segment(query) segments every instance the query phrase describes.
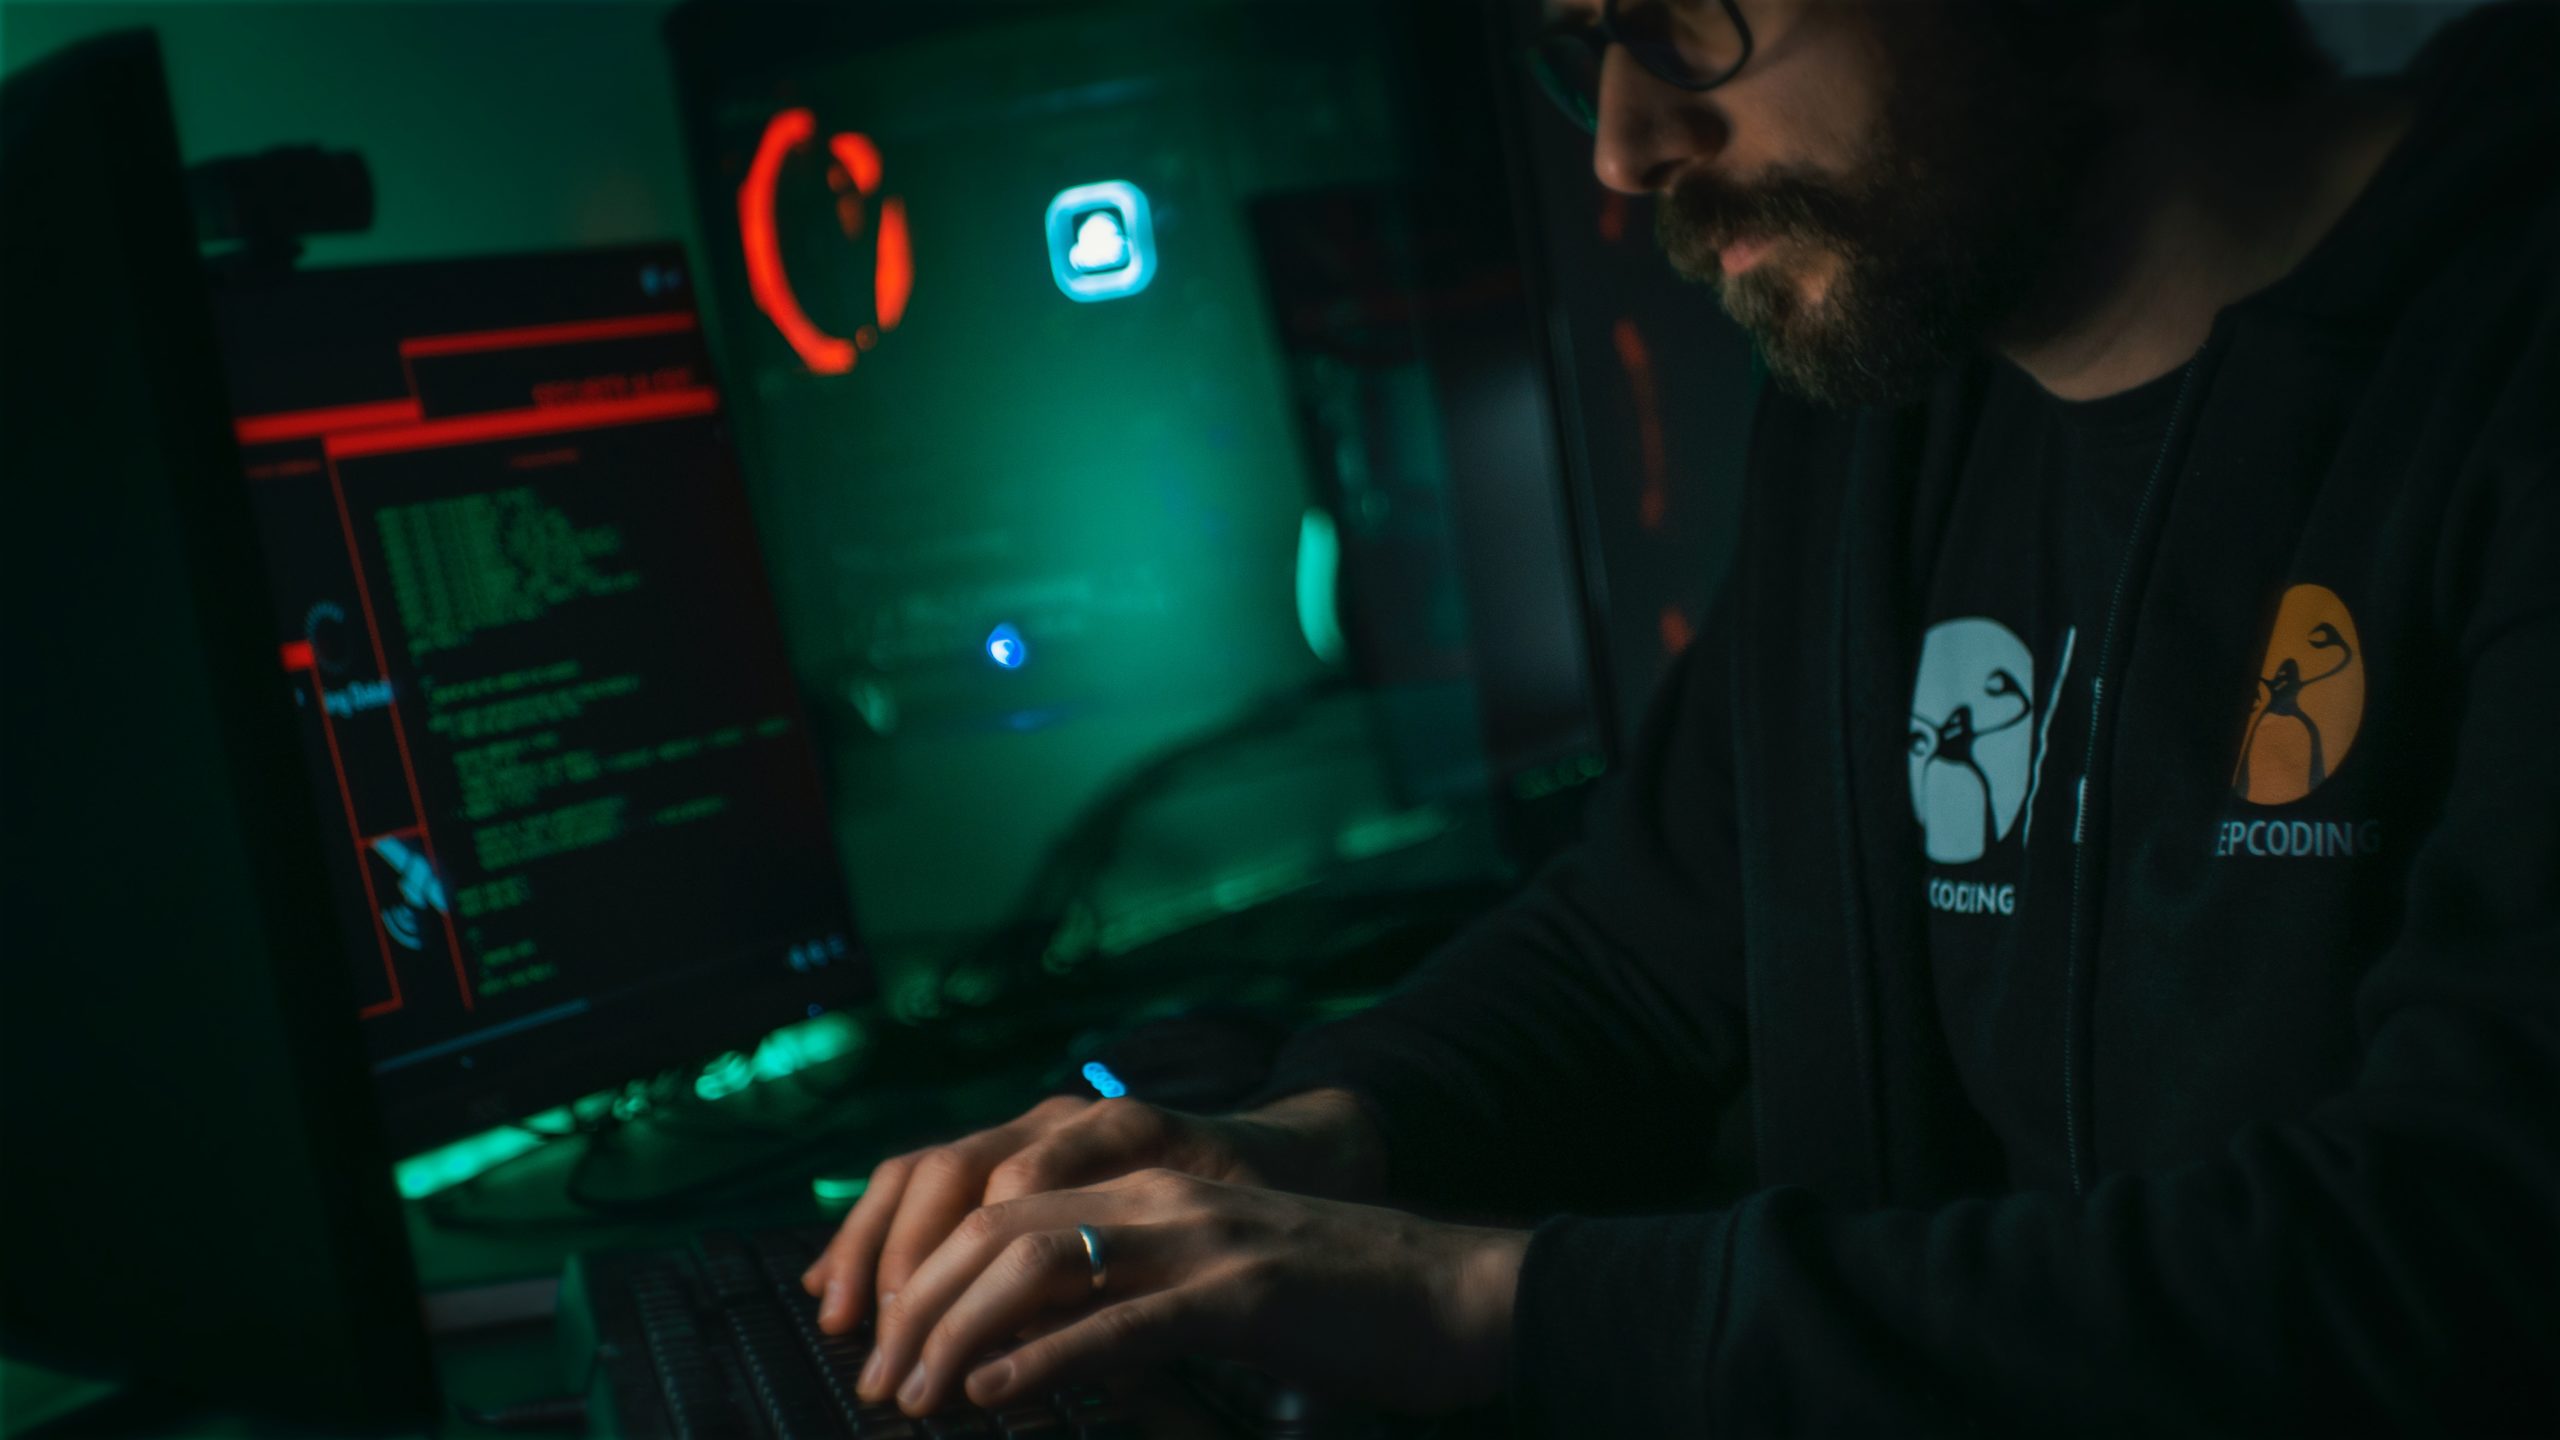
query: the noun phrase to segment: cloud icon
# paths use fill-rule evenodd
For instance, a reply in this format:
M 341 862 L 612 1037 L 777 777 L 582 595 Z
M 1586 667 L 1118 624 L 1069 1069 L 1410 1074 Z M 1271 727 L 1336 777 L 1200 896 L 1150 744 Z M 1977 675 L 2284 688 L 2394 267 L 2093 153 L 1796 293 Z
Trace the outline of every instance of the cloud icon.
M 1044 223 L 1051 272 L 1060 292 L 1079 303 L 1122 299 L 1146 290 L 1152 280 L 1159 261 L 1149 201 L 1139 188 L 1119 180 L 1076 185 L 1058 193 L 1047 206 Z
M 1089 274 L 1121 268 L 1129 263 L 1129 245 L 1118 214 L 1108 211 L 1096 211 L 1083 218 L 1079 223 L 1074 244 L 1068 257 L 1070 265 L 1080 273 Z

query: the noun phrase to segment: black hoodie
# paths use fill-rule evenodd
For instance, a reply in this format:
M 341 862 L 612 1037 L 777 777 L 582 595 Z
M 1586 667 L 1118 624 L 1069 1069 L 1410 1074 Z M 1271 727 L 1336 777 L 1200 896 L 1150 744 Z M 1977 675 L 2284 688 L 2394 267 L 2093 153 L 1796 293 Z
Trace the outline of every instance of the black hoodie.
M 1990 363 L 1951 376 L 1924 405 L 1839 416 L 1774 395 L 1763 405 L 1745 502 L 1744 546 L 1713 618 L 1666 681 L 1588 839 L 1372 1011 L 1307 1034 L 1287 1052 L 1269 1093 L 1342 1085 L 1361 1096 L 1387 1140 L 1393 1188 L 1420 1204 L 1570 1207 L 1537 1227 L 1519 1285 L 1508 1408 L 1527 1434 L 2560 1432 L 2560 14 L 2546 4 L 2483 10 L 2443 33 L 2408 75 L 2418 118 L 2364 194 L 2292 275 L 2219 315 L 2176 405 L 2100 630 L 2080 637 L 2099 694 L 2044 1062 L 2001 1077 L 2008 1108 L 2044 1107 L 2065 1143 L 2064 1179 L 2015 1189 L 1998 1138 L 1967 1095 L 1930 975 L 1927 862 L 1914 823 L 1911 702 L 1928 564 L 1937 553 Z M 2293 713 L 2352 631 L 2360 696 L 2330 687 L 2318 712 L 2334 738 L 2311 788 Z M 1695 1207 L 1713 1154 L 1744 1152 L 1748 1192 L 1712 1211 Z

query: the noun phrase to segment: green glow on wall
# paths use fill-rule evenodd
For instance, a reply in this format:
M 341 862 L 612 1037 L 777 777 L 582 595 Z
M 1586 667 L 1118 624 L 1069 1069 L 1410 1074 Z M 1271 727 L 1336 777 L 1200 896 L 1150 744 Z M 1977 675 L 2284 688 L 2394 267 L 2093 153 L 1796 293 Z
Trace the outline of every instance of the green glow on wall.
M 148 26 L 161 34 L 184 156 L 190 161 L 315 140 L 366 154 L 376 179 L 376 224 L 369 234 L 318 236 L 307 263 L 334 265 L 651 241 L 687 234 L 693 227 L 670 71 L 660 25 L 667 0 L 529 0 L 512 4 L 242 3 L 7 0 L 0 8 L 0 63 L 14 70 L 77 40 L 114 29 Z

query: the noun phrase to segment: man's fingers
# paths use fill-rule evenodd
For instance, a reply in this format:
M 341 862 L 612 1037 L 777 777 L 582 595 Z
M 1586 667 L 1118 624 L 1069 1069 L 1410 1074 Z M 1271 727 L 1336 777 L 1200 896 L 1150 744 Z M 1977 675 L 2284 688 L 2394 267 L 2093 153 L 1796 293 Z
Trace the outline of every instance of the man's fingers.
M 903 1185 L 903 1169 L 912 1161 L 912 1155 L 899 1155 L 883 1160 L 874 1166 L 862 1191 L 818 1257 L 807 1268 L 801 1278 L 804 1289 L 813 1295 L 822 1294 L 825 1282 L 836 1270 L 840 1259 L 850 1243 L 850 1237 L 874 1217 L 894 1213 L 896 1192 Z
M 813 1295 L 822 1295 L 829 1280 L 837 1276 L 854 1251 L 864 1248 L 859 1238 L 867 1228 L 873 1232 L 867 1248 L 876 1252 L 878 1233 L 895 1209 L 898 1194 L 903 1189 L 905 1169 L 912 1163 L 913 1155 L 897 1155 L 876 1164 L 863 1190 L 824 1249 L 802 1275 L 803 1288 Z
M 895 1393 L 913 1367 L 925 1336 L 935 1327 L 947 1309 L 994 1260 L 998 1253 L 1020 1232 L 1058 1226 L 1040 1224 L 1029 1212 L 1050 1208 L 1051 1197 L 1045 1196 L 975 1210 L 949 1229 L 948 1237 L 899 1285 L 894 1302 L 883 1298 L 872 1354 L 857 1385 L 865 1400 L 880 1401 Z
M 978 1155 L 992 1135 L 926 1152 L 916 1163 L 880 1251 L 876 1276 L 878 1291 L 883 1298 L 903 1291 L 916 1270 L 983 1200 L 987 1173 L 995 1161 Z M 1010 1138 L 1000 1143 L 1010 1150 Z
M 984 1172 L 1020 1147 L 1025 1139 L 1072 1119 L 1091 1102 L 1074 1097 L 1052 1097 L 1007 1124 L 934 1149 L 911 1153 L 883 1162 L 822 1256 L 802 1276 L 803 1287 L 821 1299 L 820 1326 L 833 1334 L 847 1329 L 872 1308 L 874 1289 L 891 1294 L 958 1219 L 982 1200 Z
M 1047 1193 L 977 1210 L 965 1218 L 899 1289 L 895 1302 L 882 1301 L 873 1355 L 858 1385 L 866 1399 L 877 1400 L 894 1394 L 913 1368 L 926 1337 L 934 1331 L 951 1305 L 991 1267 L 1019 1235 L 1061 1231 L 1072 1237 L 1078 1224 L 1093 1224 L 1108 1234 L 1135 1209 L 1136 1194 L 1083 1190 Z M 1107 1253 L 1112 1285 L 1122 1285 L 1130 1271 L 1122 1256 Z M 1084 1264 L 1080 1238 L 1071 1257 Z M 1044 1251 L 1041 1256 L 1065 1264 L 1057 1253 Z M 1090 1265 L 1084 1265 L 1085 1284 L 1090 1291 Z
M 1169 1130 L 1164 1112 L 1137 1101 L 1119 1098 L 1096 1101 L 994 1167 L 988 1179 L 984 1200 L 990 1205 L 1044 1191 L 1071 1188 L 1159 1162 Z
M 965 1394 L 974 1405 L 997 1409 L 1023 1396 L 1042 1394 L 1060 1387 L 1095 1381 L 1168 1361 L 1185 1348 L 1186 1315 L 1194 1308 L 1189 1286 L 1142 1295 L 1105 1308 L 974 1369 L 966 1377 Z
M 1075 1229 L 1047 1229 L 1020 1234 L 1011 1239 L 948 1306 L 923 1339 L 897 1391 L 898 1404 L 912 1414 L 924 1414 L 949 1403 L 971 1367 L 990 1352 L 1003 1348 L 1025 1329 L 1059 1309 L 1092 1302 L 1091 1271 L 1081 1237 Z M 1147 1232 L 1141 1227 L 1120 1227 L 1110 1255 L 1113 1282 L 1135 1293 L 1144 1291 L 1155 1277 L 1144 1251 Z M 888 1362 L 888 1374 L 895 1376 L 904 1354 Z
M 834 1334 L 852 1326 L 869 1306 L 869 1284 L 875 1259 L 904 1190 L 914 1159 L 899 1155 L 875 1167 L 868 1186 L 817 1262 L 803 1276 L 804 1288 L 821 1298 L 819 1321 L 822 1328 Z

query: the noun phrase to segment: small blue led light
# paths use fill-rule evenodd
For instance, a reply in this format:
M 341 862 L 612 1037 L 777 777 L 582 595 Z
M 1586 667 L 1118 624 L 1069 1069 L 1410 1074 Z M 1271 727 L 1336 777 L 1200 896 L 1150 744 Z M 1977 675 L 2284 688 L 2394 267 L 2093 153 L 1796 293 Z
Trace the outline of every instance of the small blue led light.
M 1081 1071 L 1082 1075 L 1103 1098 L 1118 1098 L 1127 1094 L 1127 1087 L 1100 1061 L 1092 1061 L 1085 1064 Z
M 1001 667 L 1009 670 L 1020 669 L 1027 660 L 1027 646 L 1017 628 L 1008 623 L 999 625 L 989 636 L 986 642 L 986 651 L 992 661 Z

